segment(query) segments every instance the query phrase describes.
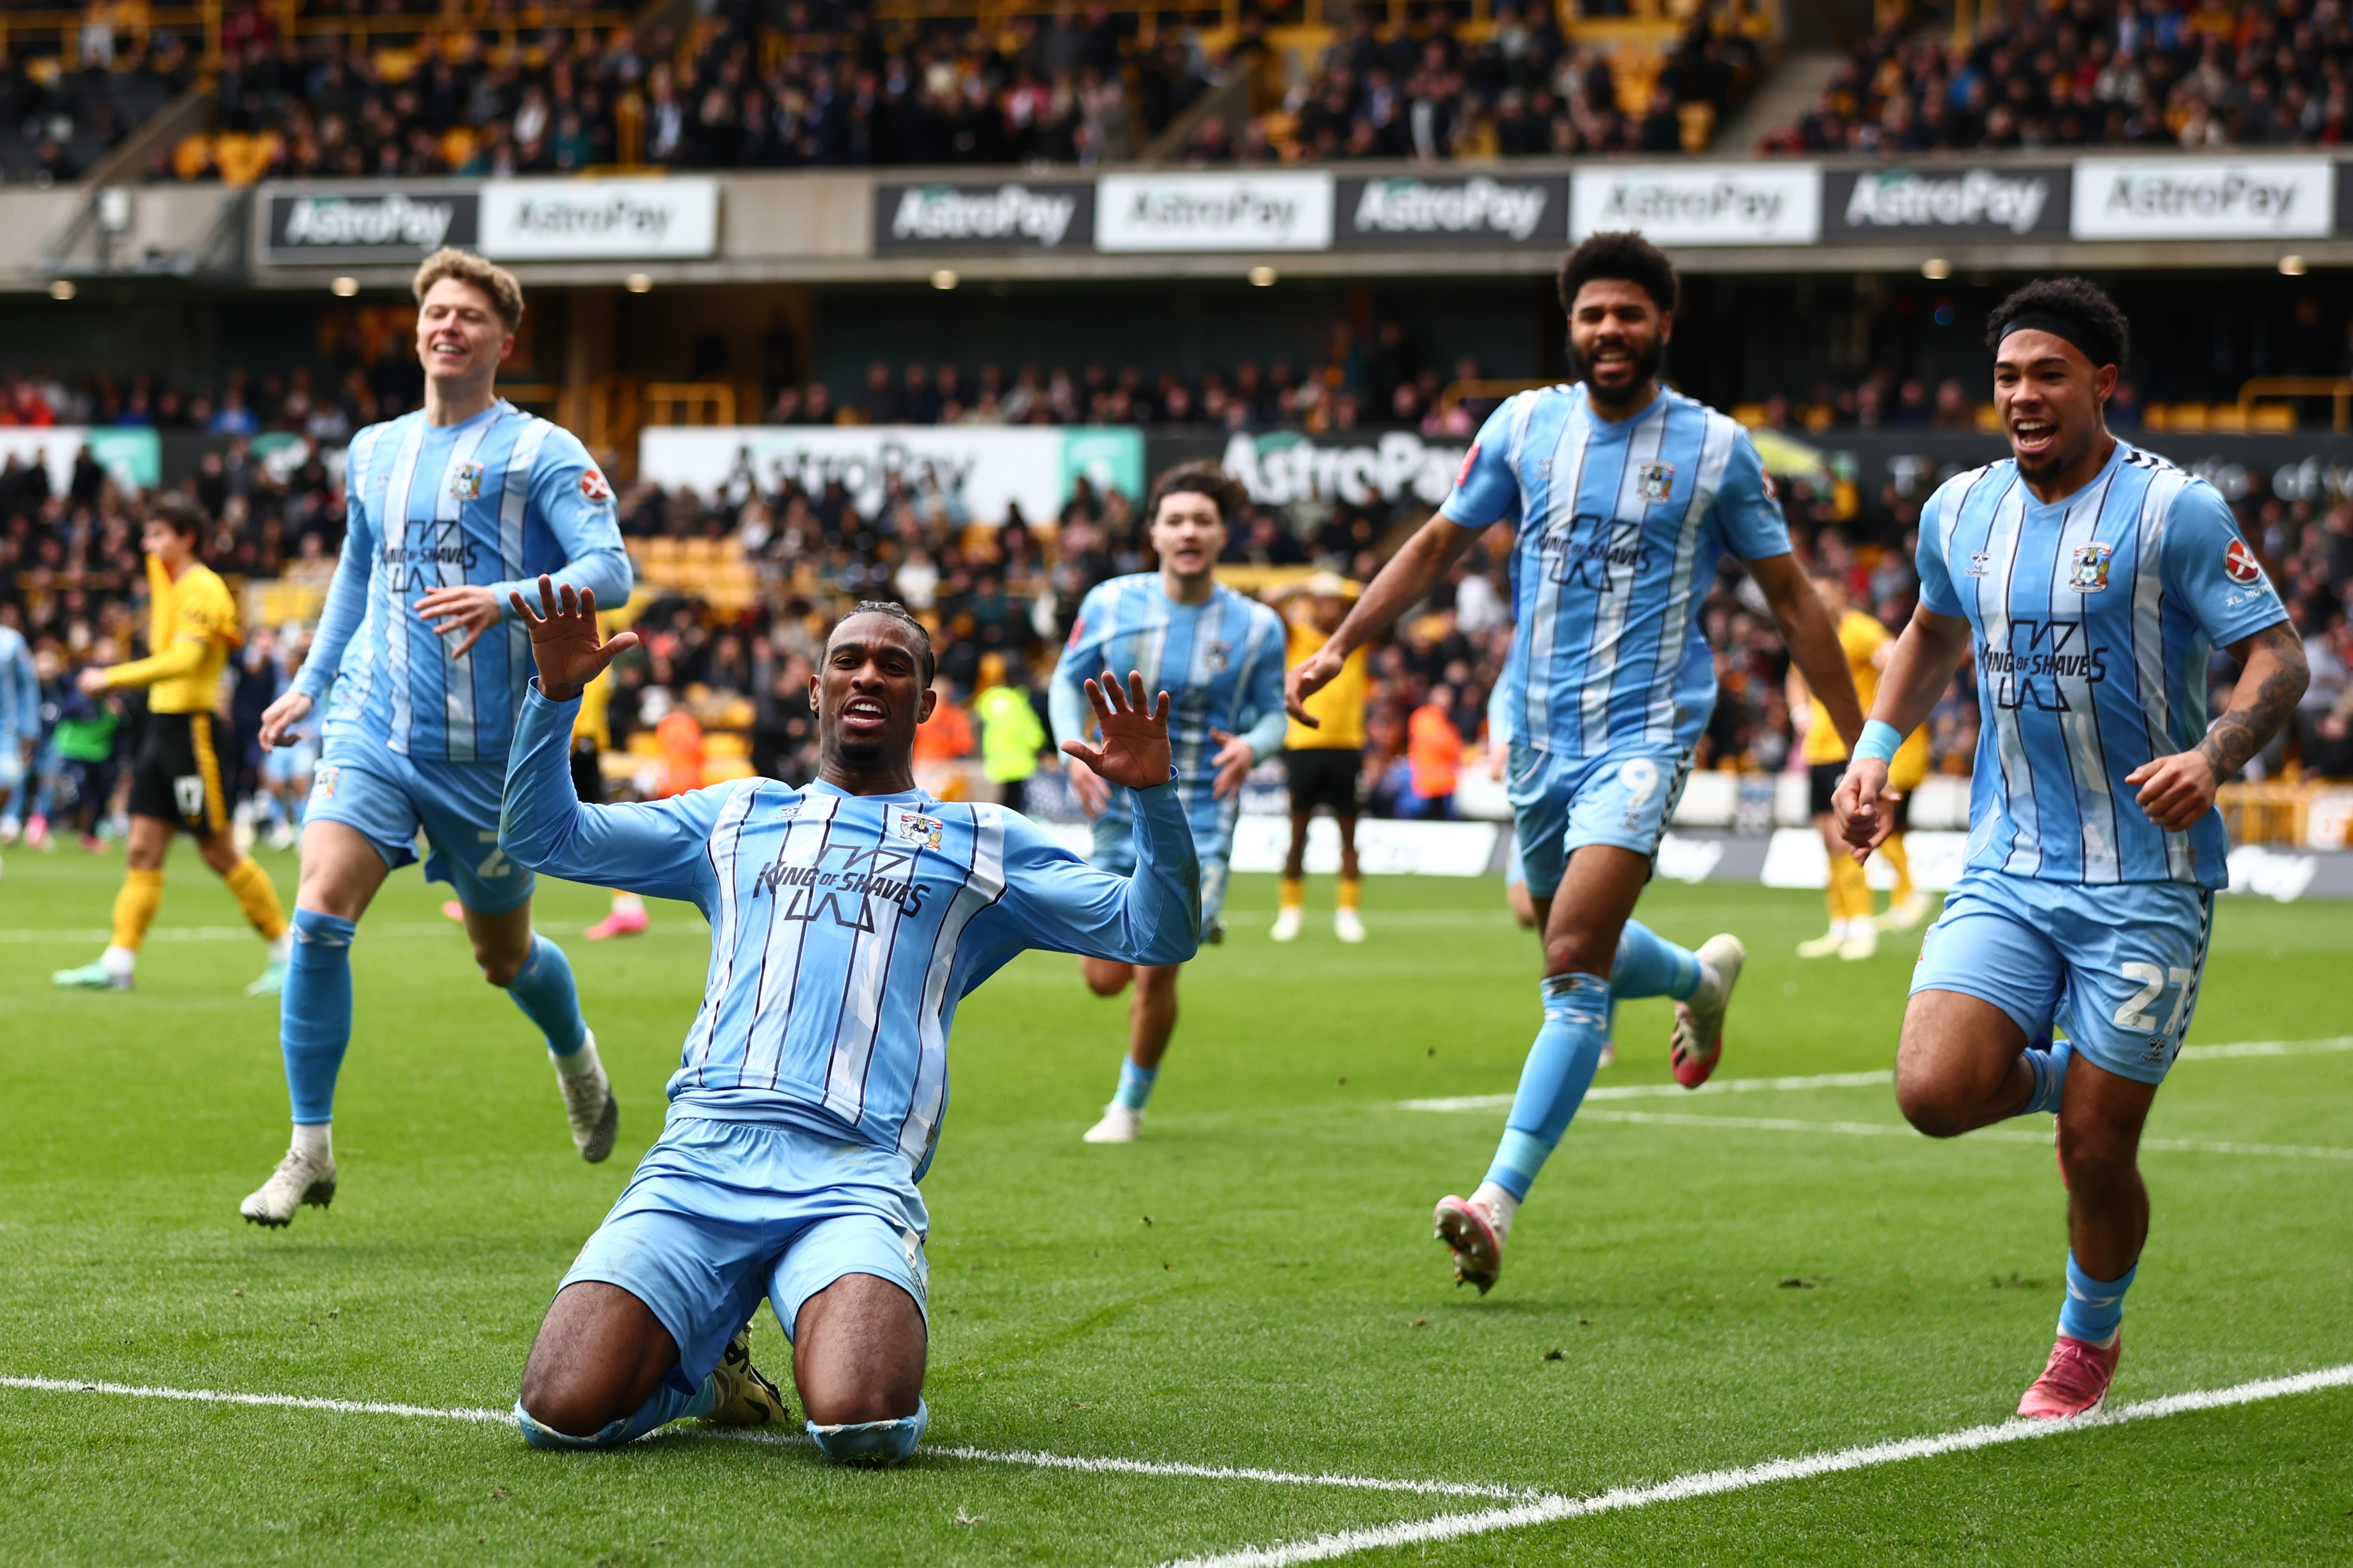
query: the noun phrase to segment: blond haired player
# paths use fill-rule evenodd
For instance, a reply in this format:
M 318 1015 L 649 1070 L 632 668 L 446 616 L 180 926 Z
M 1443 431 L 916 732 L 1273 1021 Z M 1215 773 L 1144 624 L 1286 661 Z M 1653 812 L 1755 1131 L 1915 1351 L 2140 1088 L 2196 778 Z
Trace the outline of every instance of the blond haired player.
M 229 651 L 241 641 L 236 603 L 223 581 L 196 557 L 206 517 L 193 502 L 174 495 L 158 501 L 142 529 L 151 603 L 148 658 L 82 671 L 78 683 L 87 696 L 132 688 L 147 688 L 149 714 L 132 758 L 125 878 L 114 904 L 111 943 L 95 963 L 54 973 L 53 984 L 66 988 L 130 990 L 142 941 L 161 904 L 166 855 L 175 831 L 188 831 L 206 863 L 223 878 L 270 952 L 267 969 L 246 990 L 251 995 L 276 994 L 282 987 L 289 949 L 288 927 L 276 890 L 260 866 L 234 844 L 212 715 Z
M 1366 739 L 1369 647 L 1353 649 L 1331 681 L 1304 701 L 1316 724 L 1287 723 L 1283 754 L 1290 791 L 1291 839 L 1279 891 L 1279 913 L 1270 935 L 1276 942 L 1294 941 L 1303 922 L 1305 848 L 1311 819 L 1319 805 L 1330 809 L 1340 835 L 1340 868 L 1334 931 L 1342 942 L 1362 942 L 1366 934 L 1359 912 L 1361 884 L 1355 835 L 1358 810 L 1358 786 Z M 1298 665 L 1320 649 L 1342 623 L 1362 585 L 1322 570 L 1280 594 L 1286 627 L 1286 668 Z

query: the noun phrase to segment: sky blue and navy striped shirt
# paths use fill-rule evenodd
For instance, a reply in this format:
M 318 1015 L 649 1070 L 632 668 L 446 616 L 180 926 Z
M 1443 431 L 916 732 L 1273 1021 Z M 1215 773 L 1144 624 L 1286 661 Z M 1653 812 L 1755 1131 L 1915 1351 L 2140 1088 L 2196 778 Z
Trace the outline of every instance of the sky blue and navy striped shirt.
M 1517 530 L 1513 577 L 1516 627 L 1501 681 L 1514 706 L 1508 730 L 1535 749 L 1577 758 L 1618 748 L 1689 749 L 1705 727 L 1717 694 L 1712 657 L 1698 621 L 1721 553 L 1750 561 L 1789 552 L 1788 532 L 1753 444 L 1731 418 L 1664 387 L 1641 414 L 1618 423 L 1594 417 L 1579 384 L 1524 392 L 1506 400 L 1484 424 L 1440 514 L 1456 524 L 1475 529 L 1507 521 Z
M 16 753 L 13 760 L 21 760 L 20 747 L 24 742 L 37 742 L 41 736 L 40 691 L 35 663 L 24 637 L 13 628 L 0 625 L 0 746 Z M 20 809 L 23 802 L 14 803 Z
M 1172 786 L 1131 793 L 1136 871 L 1125 877 L 1088 867 L 1021 815 L 992 804 L 943 803 L 919 793 L 854 796 L 819 780 L 801 788 L 759 778 L 711 786 L 647 805 L 586 806 L 576 799 L 568 766 L 576 701 L 554 703 L 528 686 L 507 775 L 499 843 L 517 864 L 562 878 L 695 903 L 711 923 L 707 987 L 668 1091 L 675 1115 L 775 1123 L 902 1153 L 920 1178 L 934 1152 L 948 1099 L 948 1038 L 957 1003 L 1023 949 L 1040 948 L 1153 966 L 1193 958 L 1200 935 L 1199 867 Z
M 2120 442 L 2097 477 L 2072 495 L 2049 505 L 2035 500 L 2010 458 L 1953 478 L 1935 491 L 1922 515 L 1917 559 L 1923 607 L 1971 624 L 1982 720 L 1972 786 L 1968 865 L 2052 881 L 2084 883 L 2181 881 L 2213 889 L 2228 886 L 2228 840 L 2217 810 L 2184 833 L 2165 833 L 2149 820 L 2126 776 L 2144 763 L 2194 747 L 2208 729 L 2208 654 L 2287 618 L 2283 604 L 2216 489 L 2162 458 Z
M 430 426 L 421 410 L 360 431 L 350 445 L 345 477 L 348 531 L 313 647 L 294 687 L 316 701 L 333 688 L 325 730 L 326 739 L 357 738 L 418 761 L 502 763 L 532 667 L 527 630 L 506 599 L 520 589 L 536 608 L 539 574 L 594 590 L 601 605 L 618 607 L 633 584 L 610 487 L 576 437 L 501 400 L 482 414 L 452 426 Z M 482 636 L 463 659 L 449 657 L 463 633 L 441 638 L 413 606 L 429 589 L 467 584 L 487 586 L 497 595 L 505 621 Z

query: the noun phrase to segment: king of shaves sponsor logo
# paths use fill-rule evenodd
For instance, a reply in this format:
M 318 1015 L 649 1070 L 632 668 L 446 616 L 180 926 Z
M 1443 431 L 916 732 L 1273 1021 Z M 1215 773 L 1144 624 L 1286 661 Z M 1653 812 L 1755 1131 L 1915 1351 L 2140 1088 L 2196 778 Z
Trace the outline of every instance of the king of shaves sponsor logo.
M 2009 177 L 1992 169 L 1971 169 L 1955 177 L 1936 177 L 1910 171 L 1863 174 L 1857 177 L 1842 215 L 1847 228 L 2000 228 L 2018 236 L 2032 233 L 2049 204 L 2053 178 L 2050 172 L 2037 171 Z
M 981 189 L 942 184 L 903 187 L 895 202 L 888 230 L 891 239 L 905 242 L 1018 242 L 1048 249 L 1058 246 L 1069 232 L 1081 200 L 1076 188 L 1036 189 L 1017 182 Z
M 1482 174 L 1466 179 L 1432 180 L 1413 176 L 1366 179 L 1351 212 L 1352 235 L 1457 237 L 1501 236 L 1520 243 L 1536 234 L 1553 195 L 1545 183 L 1504 183 Z

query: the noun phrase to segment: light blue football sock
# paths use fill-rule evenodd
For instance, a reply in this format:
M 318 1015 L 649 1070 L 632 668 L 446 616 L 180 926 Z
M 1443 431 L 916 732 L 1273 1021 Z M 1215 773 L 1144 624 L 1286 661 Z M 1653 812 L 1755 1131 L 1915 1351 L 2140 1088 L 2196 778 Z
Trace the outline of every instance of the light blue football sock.
M 2019 1115 L 2041 1112 L 2056 1114 L 2062 1108 L 2064 1076 L 2072 1058 L 2072 1042 L 2061 1037 L 2042 1049 L 2031 1047 L 2021 1054 L 2033 1077 L 2033 1092 Z
M 571 968 L 562 950 L 543 935 L 533 934 L 531 956 L 506 989 L 513 1002 L 542 1031 L 553 1054 L 568 1057 L 578 1052 L 586 1037 Z
M 812 1421 L 806 1424 L 807 1431 L 827 1457 L 839 1463 L 889 1465 L 905 1460 L 915 1448 L 928 1425 L 928 1406 L 919 1398 L 918 1411 L 912 1416 L 892 1420 L 822 1426 Z
M 336 1079 L 350 1041 L 353 1000 L 348 952 L 356 928 L 353 921 L 298 907 L 290 924 L 293 939 L 281 999 L 281 1049 L 295 1124 L 312 1125 L 331 1122 Z
M 2137 1264 L 2117 1280 L 2102 1282 L 2093 1279 L 2080 1268 L 2071 1251 L 2066 1264 L 2066 1298 L 2059 1319 L 2058 1331 L 2063 1335 L 2103 1348 L 2120 1329 L 2124 1298 L 2137 1273 Z
M 1702 980 L 1702 966 L 1694 952 L 1664 940 L 1640 922 L 1630 919 L 1623 928 L 1610 978 L 1613 1000 L 1664 995 L 1678 1000 L 1689 999 Z
M 1522 1200 L 1566 1130 L 1590 1085 L 1607 1037 L 1610 984 L 1594 974 L 1573 973 L 1546 977 L 1541 984 L 1545 1020 L 1524 1066 L 1504 1132 L 1486 1178 Z
M 557 1432 L 536 1422 L 518 1401 L 512 1413 L 528 1445 L 544 1448 L 596 1449 L 620 1447 L 666 1424 L 708 1414 L 718 1402 L 718 1388 L 715 1374 L 706 1374 L 700 1386 L 691 1394 L 681 1391 L 665 1377 L 644 1405 L 631 1415 L 617 1419 L 591 1436 L 580 1436 Z
M 1133 1110 L 1141 1111 L 1149 1100 L 1156 1079 L 1157 1068 L 1147 1069 L 1139 1067 L 1130 1058 L 1123 1058 L 1121 1074 L 1114 1098 L 1116 1102 Z

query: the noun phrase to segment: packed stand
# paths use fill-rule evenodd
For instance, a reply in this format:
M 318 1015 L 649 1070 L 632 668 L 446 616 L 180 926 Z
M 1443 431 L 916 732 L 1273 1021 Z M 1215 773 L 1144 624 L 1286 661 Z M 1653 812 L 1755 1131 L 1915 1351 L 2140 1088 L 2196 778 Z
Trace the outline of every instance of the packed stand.
M 1383 37 L 1368 9 L 1359 9 L 1311 73 L 1290 89 L 1280 110 L 1252 122 L 1244 148 L 1227 147 L 1222 126 L 1206 122 L 1188 153 L 1200 164 L 1271 156 L 1323 162 L 1356 158 L 1443 160 L 1458 156 L 1506 157 L 1615 152 L 1672 153 L 1704 150 L 1716 124 L 1753 90 L 1762 61 L 1746 35 L 1697 17 L 1677 47 L 1660 61 L 1570 47 L 1547 4 L 1502 1 L 1487 37 L 1467 43 L 1438 6 Z
M 2198 150 L 2226 146 L 2341 144 L 2353 131 L 2353 92 L 2346 73 L 2353 56 L 2353 26 L 2340 0 L 2027 0 L 2011 21 L 2009 7 L 1987 7 L 1976 38 L 1957 48 L 1949 26 L 1908 37 L 1881 32 L 1857 46 L 1813 108 L 1795 124 L 1764 138 L 1762 151 L 1908 153 L 1952 149 L 2137 144 Z
M 128 37 L 118 47 L 112 28 L 94 24 L 82 31 L 75 68 L 68 69 L 59 55 L 40 56 L 0 46 L 0 181 L 44 187 L 70 184 L 84 175 L 128 135 L 132 128 L 164 107 L 194 79 L 193 66 L 185 47 L 176 37 L 160 36 L 152 46 Z

